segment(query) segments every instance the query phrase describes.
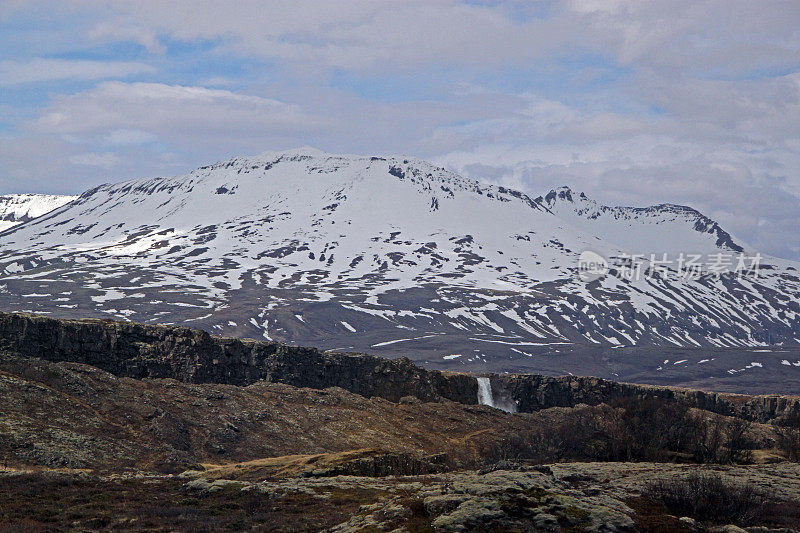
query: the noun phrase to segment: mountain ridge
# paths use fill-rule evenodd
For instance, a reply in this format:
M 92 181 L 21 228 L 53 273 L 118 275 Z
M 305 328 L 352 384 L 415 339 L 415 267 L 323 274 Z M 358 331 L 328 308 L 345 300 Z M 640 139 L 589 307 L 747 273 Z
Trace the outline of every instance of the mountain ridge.
M 563 186 L 552 190 L 547 194 L 536 199 L 561 216 L 565 215 L 564 210 L 555 208 L 565 202 L 574 205 L 574 213 L 580 217 L 595 220 L 605 216 L 610 216 L 616 219 L 631 220 L 637 220 L 650 215 L 673 216 L 683 216 L 696 232 L 712 234 L 716 237 L 715 245 L 719 248 L 736 252 L 744 252 L 745 248 L 742 244 L 735 242 L 733 236 L 725 230 L 715 221 L 691 206 L 669 203 L 660 203 L 643 207 L 625 206 L 607 206 L 589 198 L 582 192 L 577 193 L 578 200 L 574 199 L 575 192 L 568 186 Z
M 558 198 L 574 202 L 572 195 L 575 194 L 587 204 L 583 209 L 575 209 L 582 214 L 587 214 L 591 218 L 597 218 L 598 212 L 636 213 L 663 212 L 673 212 L 689 214 L 704 222 L 715 231 L 721 232 L 724 242 L 718 242 L 718 246 L 725 246 L 735 251 L 743 251 L 743 246 L 733 243 L 731 235 L 720 227 L 718 223 L 693 207 L 679 204 L 661 203 L 642 207 L 626 206 L 608 206 L 588 198 L 584 192 L 576 191 L 566 185 L 551 190 L 546 194 L 533 198 L 526 193 L 505 187 L 461 176 L 421 159 L 407 156 L 364 156 L 348 154 L 331 154 L 305 145 L 301 148 L 279 151 L 266 151 L 251 157 L 238 157 L 199 167 L 197 170 L 203 170 L 235 167 L 238 162 L 243 164 L 236 169 L 238 174 L 247 171 L 247 163 L 267 162 L 267 167 L 285 160 L 299 161 L 317 158 L 346 161 L 353 160 L 388 161 L 395 163 L 401 161 L 406 165 L 410 164 L 420 170 L 427 170 L 429 179 L 432 171 L 444 173 L 464 190 L 472 190 L 482 195 L 484 190 L 511 195 L 524 200 L 532 207 L 537 205 L 541 208 L 550 210 Z M 119 182 L 108 182 L 89 189 L 78 195 L 66 196 L 35 194 L 23 194 L 0 196 L 0 205 L 5 200 L 30 202 L 38 199 L 42 205 L 35 208 L 34 213 L 18 219 L 18 223 L 26 222 L 49 213 L 72 200 L 89 197 L 102 190 L 155 182 L 167 182 L 178 177 L 168 177 L 138 178 Z M 404 176 L 397 176 L 403 170 L 394 163 L 389 170 L 390 174 L 403 180 Z M 701 232 L 705 229 L 698 223 L 695 229 Z M 251 165 L 250 170 L 256 169 Z M 45 205 L 49 199 L 49 205 Z

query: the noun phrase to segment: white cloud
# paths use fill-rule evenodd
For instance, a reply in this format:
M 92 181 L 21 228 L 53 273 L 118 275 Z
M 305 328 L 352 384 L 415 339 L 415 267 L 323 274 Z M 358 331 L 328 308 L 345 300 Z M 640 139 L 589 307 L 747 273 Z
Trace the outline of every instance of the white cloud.
M 110 132 L 102 138 L 103 143 L 112 146 L 126 146 L 146 144 L 155 140 L 156 136 L 143 130 L 117 129 Z
M 111 152 L 95 153 L 88 152 L 68 157 L 69 161 L 74 164 L 87 166 L 98 167 L 108 170 L 118 165 L 121 160 L 117 155 Z
M 154 72 L 154 68 L 146 64 L 134 62 L 100 61 L 81 60 L 47 59 L 40 58 L 27 61 L 18 61 L 10 60 L 0 61 L 0 85 L 13 85 L 55 80 L 72 79 L 94 80 L 99 79 L 124 77 L 139 74 Z
M 249 146 L 268 137 L 278 135 L 285 131 L 312 130 L 318 126 L 317 121 L 303 111 L 299 106 L 272 99 L 200 87 L 145 83 L 103 82 L 93 89 L 66 96 L 59 96 L 30 126 L 32 130 L 40 133 L 92 137 L 102 134 L 107 142 L 133 144 L 148 140 L 147 132 L 155 132 L 160 137 L 167 137 L 171 143 L 185 147 L 200 142 L 204 147 L 227 143 Z
M 115 17 L 103 21 L 90 31 L 90 37 L 111 40 L 133 40 L 151 48 L 155 47 L 153 33 L 182 41 L 206 40 L 220 43 L 220 47 L 243 54 L 319 67 L 353 69 L 408 69 L 427 64 L 454 63 L 467 65 L 506 63 L 513 60 L 537 57 L 569 37 L 580 35 L 581 25 L 575 17 L 561 17 L 545 22 L 538 19 L 514 21 L 504 8 L 447 1 L 436 2 L 395 0 L 380 2 L 355 1 L 345 2 L 326 0 L 310 3 L 288 3 L 280 1 L 243 0 L 236 3 L 235 9 L 222 3 L 175 0 L 161 3 L 117 2 L 114 7 Z
M 752 2 L 748 0 L 664 0 L 656 2 L 644 2 L 636 0 L 605 1 L 587 0 L 574 0 L 568 3 L 572 11 L 587 17 L 590 23 L 587 33 L 595 44 L 595 48 L 611 53 L 623 64 L 656 69 L 663 72 L 711 76 L 736 76 L 770 69 L 795 68 L 800 50 L 800 34 L 795 30 L 800 19 L 800 3 L 775 0 Z
M 277 0 L 240 0 L 235 9 L 215 1 L 176 0 L 158 3 L 121 0 L 89 32 L 90 39 L 134 41 L 157 53 L 164 53 L 163 37 L 188 42 L 206 40 L 237 53 L 315 67 L 383 71 L 408 70 L 429 65 L 510 65 L 537 59 L 547 54 L 583 49 L 616 58 L 621 64 L 670 71 L 738 75 L 765 68 L 778 69 L 795 66 L 800 47 L 800 36 L 795 29 L 800 16 L 800 4 L 775 0 L 665 0 L 657 2 L 577 0 L 529 5 L 512 2 L 477 4 L 453 0 L 427 1 L 390 0 L 381 2 L 320 0 L 312 3 L 288 3 Z
M 88 32 L 88 39 L 95 41 L 133 41 L 145 47 L 148 51 L 158 54 L 164 54 L 167 48 L 160 42 L 156 33 L 152 28 L 143 26 L 131 26 L 123 25 L 121 26 L 107 22 L 99 22 Z

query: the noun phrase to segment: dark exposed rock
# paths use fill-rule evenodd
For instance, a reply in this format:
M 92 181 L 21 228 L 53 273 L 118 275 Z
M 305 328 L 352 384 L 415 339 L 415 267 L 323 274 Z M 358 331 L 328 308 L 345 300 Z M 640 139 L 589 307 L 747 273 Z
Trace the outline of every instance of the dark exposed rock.
M 626 399 L 656 399 L 680 402 L 692 407 L 729 416 L 735 416 L 758 422 L 778 422 L 800 413 L 800 396 L 752 396 L 718 393 L 688 389 L 642 385 L 610 381 L 593 377 L 569 376 L 552 377 L 533 374 L 502 374 L 491 376 L 493 390 L 504 389 L 517 404 L 520 411 L 529 412 L 555 407 L 573 407 L 580 404 L 595 405 Z
M 369 456 L 348 461 L 330 468 L 315 470 L 310 473 L 310 477 L 329 477 L 341 475 L 372 477 L 379 477 L 405 475 L 417 475 L 430 474 L 445 471 L 443 464 L 432 461 L 427 458 L 418 459 L 407 454 L 396 454 L 392 453 Z
M 0 313 L 0 355 L 82 363 L 94 366 L 119 376 L 138 378 L 171 378 L 190 383 L 221 383 L 237 385 L 248 385 L 260 380 L 320 389 L 337 386 L 366 397 L 379 396 L 394 402 L 405 396 L 413 396 L 423 401 L 434 401 L 443 398 L 468 404 L 477 402 L 477 385 L 473 377 L 462 374 L 449 374 L 422 369 L 405 358 L 393 360 L 361 354 L 322 352 L 316 349 L 290 346 L 278 343 L 215 337 L 203 331 L 177 327 L 97 320 L 61 320 L 32 315 Z

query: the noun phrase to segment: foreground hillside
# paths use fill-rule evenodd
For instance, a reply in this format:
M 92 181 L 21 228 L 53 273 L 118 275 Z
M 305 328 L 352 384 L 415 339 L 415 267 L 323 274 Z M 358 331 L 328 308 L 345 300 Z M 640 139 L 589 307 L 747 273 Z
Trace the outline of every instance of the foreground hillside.
M 665 204 L 642 208 L 604 206 L 567 187 L 534 198 L 507 188 L 482 184 L 413 158 L 344 156 L 304 149 L 236 159 L 203 167 L 185 176 L 139 180 L 96 187 L 69 204 L 0 234 L 0 307 L 70 318 L 98 317 L 199 327 L 218 334 L 381 354 L 390 357 L 407 355 L 430 369 L 590 374 L 606 378 L 665 384 L 720 384 L 729 390 L 790 392 L 800 375 L 800 282 L 797 263 L 762 256 L 757 272 L 736 271 L 740 255 L 749 268 L 757 254 L 705 215 L 687 207 Z M 607 257 L 609 270 L 597 280 L 578 277 L 578 257 L 587 250 Z M 698 272 L 682 269 L 681 254 L 700 257 Z M 669 265 L 651 261 L 651 254 L 671 260 Z M 641 255 L 635 269 L 631 255 Z M 652 346 L 668 352 L 651 354 Z
M 101 321 L 63 321 L 24 315 L 0 315 L 0 514 L 0 530 L 71 530 L 454 531 L 702 531 L 725 525 L 770 528 L 800 528 L 800 443 L 800 398 L 738 396 L 609 382 L 592 378 L 490 375 L 492 403 L 515 406 L 517 414 L 478 404 L 477 377 L 424 370 L 404 361 L 213 337 L 196 330 Z
M 217 478 L 215 469 L 176 476 L 137 473 L 113 474 L 31 471 L 0 472 L 0 527 L 10 531 L 186 531 L 361 532 L 384 531 L 413 532 L 505 531 L 524 532 L 648 532 L 789 533 L 799 528 L 800 470 L 796 464 L 760 466 L 695 466 L 647 463 L 566 463 L 536 466 L 504 465 L 497 469 L 388 477 L 358 476 L 330 476 L 287 477 L 271 482 Z M 670 495 L 684 488 L 703 499 L 682 499 L 678 504 L 664 505 L 661 496 L 664 486 Z M 753 492 L 743 487 L 769 487 Z M 245 473 L 250 465 L 241 465 Z
M 328 528 L 337 531 L 463 531 L 479 530 L 558 531 L 699 531 L 717 524 L 761 525 L 800 528 L 800 466 L 785 460 L 795 448 L 781 446 L 781 427 L 753 423 L 742 426 L 737 418 L 717 417 L 708 411 L 683 409 L 679 402 L 634 403 L 545 409 L 535 413 L 509 414 L 489 407 L 445 401 L 423 402 L 409 396 L 396 403 L 378 397 L 368 398 L 337 388 L 318 390 L 261 382 L 248 386 L 184 383 L 171 379 L 123 379 L 87 365 L 5 357 L 0 364 L 0 389 L 5 404 L 0 419 L 0 527 L 9 530 L 209 530 L 317 531 Z M 707 499 L 709 483 L 731 505 L 731 511 L 718 511 L 719 495 L 697 509 L 687 507 L 686 497 Z M 675 461 L 721 463 L 713 467 L 669 464 Z

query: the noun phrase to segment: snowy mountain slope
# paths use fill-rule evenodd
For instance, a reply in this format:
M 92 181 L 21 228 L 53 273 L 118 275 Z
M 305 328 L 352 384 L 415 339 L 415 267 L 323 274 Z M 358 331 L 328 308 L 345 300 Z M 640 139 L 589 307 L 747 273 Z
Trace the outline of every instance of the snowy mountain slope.
M 705 252 L 711 248 L 739 252 L 744 251 L 744 244 L 737 241 L 714 221 L 690 207 L 671 204 L 662 204 L 643 208 L 629 207 L 610 207 L 599 204 L 582 193 L 575 193 L 567 187 L 562 187 L 536 199 L 564 220 L 628 251 L 676 253 Z M 659 250 L 652 249 L 654 241 L 658 243 Z
M 4 230 L 47 213 L 77 198 L 76 196 L 67 196 L 36 194 L 13 194 L 9 195 L 0 196 L 0 231 Z
M 235 159 L 201 168 L 185 176 L 139 180 L 96 187 L 68 205 L 0 235 L 0 306 L 6 310 L 26 310 L 64 316 L 102 316 L 201 327 L 216 333 L 397 355 L 406 354 L 438 366 L 508 369 L 555 364 L 538 358 L 564 352 L 568 346 L 601 346 L 604 350 L 623 345 L 689 347 L 759 346 L 800 341 L 800 264 L 764 257 L 758 276 L 710 275 L 687 279 L 673 266 L 653 274 L 627 279 L 625 255 L 684 252 L 737 254 L 744 246 L 713 222 L 690 208 L 666 205 L 638 209 L 604 207 L 564 188 L 535 199 L 514 190 L 474 182 L 414 158 L 339 156 L 303 149 Z M 579 255 L 588 249 L 609 259 L 611 270 L 599 279 L 585 283 L 576 275 Z
M 549 242 L 550 237 L 588 247 L 593 237 L 559 227 L 561 223 L 526 196 L 477 184 L 418 161 L 403 160 L 328 158 L 312 159 L 306 153 L 267 155 L 255 160 L 241 159 L 206 168 L 183 178 L 144 180 L 100 187 L 81 196 L 68 211 L 18 230 L 5 241 L 10 247 L 47 236 L 36 249 L 42 258 L 85 256 L 93 258 L 135 257 L 157 262 L 168 258 L 182 260 L 188 268 L 205 265 L 196 273 L 208 283 L 223 282 L 229 287 L 240 287 L 245 272 L 267 268 L 263 283 L 274 288 L 299 271 L 299 282 L 313 274 L 316 285 L 351 279 L 386 290 L 384 275 L 372 282 L 368 277 L 391 268 L 397 287 L 410 288 L 419 276 L 492 289 L 498 286 L 529 287 L 533 271 L 537 281 L 559 279 L 552 269 L 561 269 L 562 253 Z M 484 250 L 477 242 L 487 244 L 482 256 L 467 257 L 473 248 Z M 537 231 L 540 227 L 549 240 L 530 239 Z M 208 272 L 210 265 L 221 266 L 224 272 Z M 521 234 L 512 228 L 528 229 Z

